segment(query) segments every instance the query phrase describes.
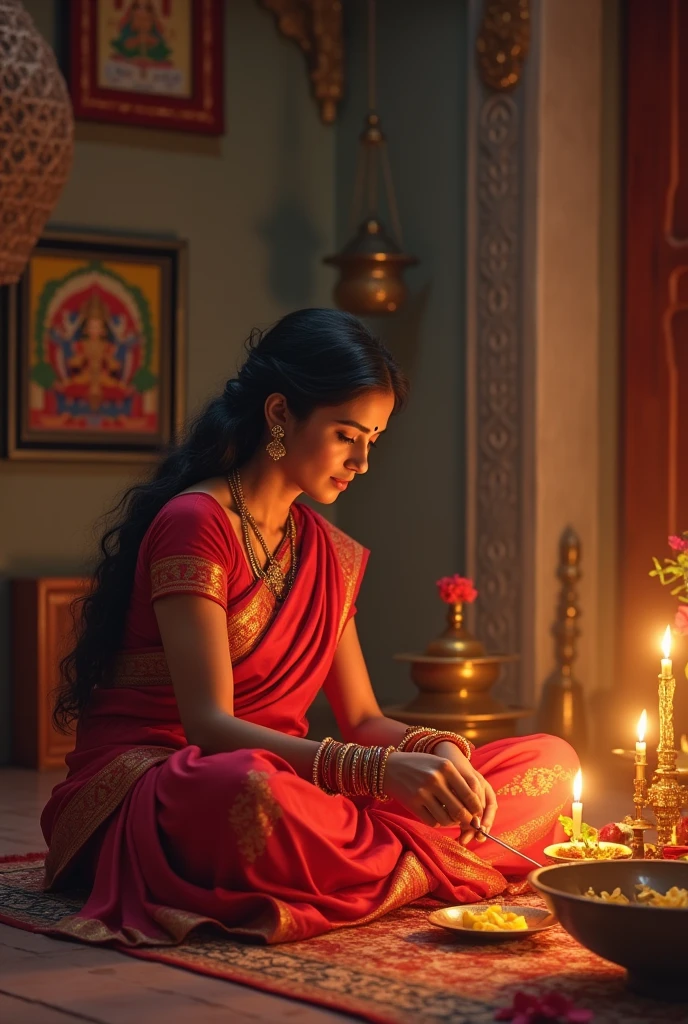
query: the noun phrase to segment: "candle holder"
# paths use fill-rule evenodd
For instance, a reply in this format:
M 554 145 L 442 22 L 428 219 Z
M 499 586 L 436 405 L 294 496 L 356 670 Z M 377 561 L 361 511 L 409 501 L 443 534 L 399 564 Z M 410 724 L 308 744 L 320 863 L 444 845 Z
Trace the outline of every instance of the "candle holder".
M 670 651 L 670 632 L 667 628 L 665 657 L 662 661 L 662 670 L 658 678 L 660 739 L 657 749 L 657 768 L 654 774 L 653 781 L 647 793 L 647 798 L 655 816 L 659 851 L 675 842 L 675 827 L 681 815 L 681 810 L 688 797 L 688 790 L 678 782 L 680 774 L 676 767 L 678 752 L 674 748 L 674 712 L 673 703 L 676 684 L 669 655 Z
M 664 846 L 676 843 L 674 830 L 681 816 L 682 808 L 688 800 L 688 791 L 678 780 L 680 774 L 675 768 L 676 751 L 663 751 L 662 764 L 658 766 L 647 794 L 648 803 L 652 808 L 656 821 L 658 847 L 660 851 Z M 673 753 L 673 768 L 670 766 Z
M 645 859 L 645 852 L 644 832 L 653 827 L 651 822 L 647 821 L 643 815 L 643 810 L 647 803 L 647 789 L 646 774 L 647 764 L 645 743 L 640 749 L 637 745 L 635 759 L 634 799 L 635 818 L 626 820 L 633 831 L 632 854 L 634 859 Z

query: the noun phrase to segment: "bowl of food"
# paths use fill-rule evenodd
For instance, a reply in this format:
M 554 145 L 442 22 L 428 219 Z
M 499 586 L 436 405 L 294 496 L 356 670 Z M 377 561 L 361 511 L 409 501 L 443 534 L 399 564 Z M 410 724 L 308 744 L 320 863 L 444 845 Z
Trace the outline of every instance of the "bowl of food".
M 488 906 L 476 904 L 446 907 L 430 912 L 427 919 L 433 924 L 460 933 L 462 937 L 471 940 L 494 942 L 509 939 L 525 938 L 552 927 L 557 923 L 555 917 L 550 911 L 539 908 L 524 906 L 494 904 Z
M 688 998 L 685 971 L 685 936 L 688 932 L 688 863 L 678 861 L 632 860 L 584 861 L 546 866 L 531 872 L 529 879 L 566 931 L 585 947 L 603 958 L 626 968 L 628 985 L 633 991 L 656 998 L 686 1002 Z
M 550 845 L 544 849 L 544 854 L 551 862 L 570 862 L 620 860 L 632 857 L 632 851 L 630 847 L 620 843 L 602 841 L 589 843 L 570 841 Z

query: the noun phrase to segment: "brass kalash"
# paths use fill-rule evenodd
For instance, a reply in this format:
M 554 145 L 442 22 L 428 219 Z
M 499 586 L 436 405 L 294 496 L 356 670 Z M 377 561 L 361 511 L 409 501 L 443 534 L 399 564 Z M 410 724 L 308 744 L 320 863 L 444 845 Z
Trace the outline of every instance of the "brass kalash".
M 456 730 L 476 745 L 515 735 L 517 721 L 532 714 L 534 709 L 522 707 L 510 707 L 491 696 L 490 691 L 498 679 L 502 666 L 519 660 L 518 654 L 487 654 L 483 644 L 469 633 L 463 622 L 463 603 L 448 604 L 447 627 L 441 635 L 430 643 L 423 654 L 401 653 L 394 656 L 395 660 L 410 663 L 412 679 L 421 692 L 407 705 L 386 707 L 384 713 L 410 725 L 430 725 L 436 728 Z

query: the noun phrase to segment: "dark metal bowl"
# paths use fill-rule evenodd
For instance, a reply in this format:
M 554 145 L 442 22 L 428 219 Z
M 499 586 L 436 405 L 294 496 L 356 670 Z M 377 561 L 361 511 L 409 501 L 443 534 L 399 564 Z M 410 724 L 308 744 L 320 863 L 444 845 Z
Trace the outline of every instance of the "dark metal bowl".
M 542 867 L 532 872 L 528 878 L 534 888 L 542 894 L 550 910 L 554 913 L 565 930 L 584 946 L 603 958 L 626 968 L 628 988 L 645 995 L 675 1001 L 688 1001 L 688 977 L 686 971 L 686 937 L 688 933 L 688 908 L 652 907 L 640 904 L 623 905 L 596 901 L 583 894 L 591 887 L 599 894 L 603 889 L 611 893 L 617 886 L 630 900 L 637 894 L 636 884 L 644 884 L 662 893 L 674 886 L 688 889 L 688 862 L 624 860 L 611 862 L 583 862 Z

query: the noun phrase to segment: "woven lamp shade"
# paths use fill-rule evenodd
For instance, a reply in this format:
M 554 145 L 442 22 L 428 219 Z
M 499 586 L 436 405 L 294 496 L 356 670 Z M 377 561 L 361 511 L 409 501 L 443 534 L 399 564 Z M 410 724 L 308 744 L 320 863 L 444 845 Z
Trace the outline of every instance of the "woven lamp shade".
M 35 27 L 31 18 L 18 0 L 0 0 L 0 284 L 11 284 L 18 280 L 67 179 L 72 162 L 74 123 L 67 87 L 52 51 Z

